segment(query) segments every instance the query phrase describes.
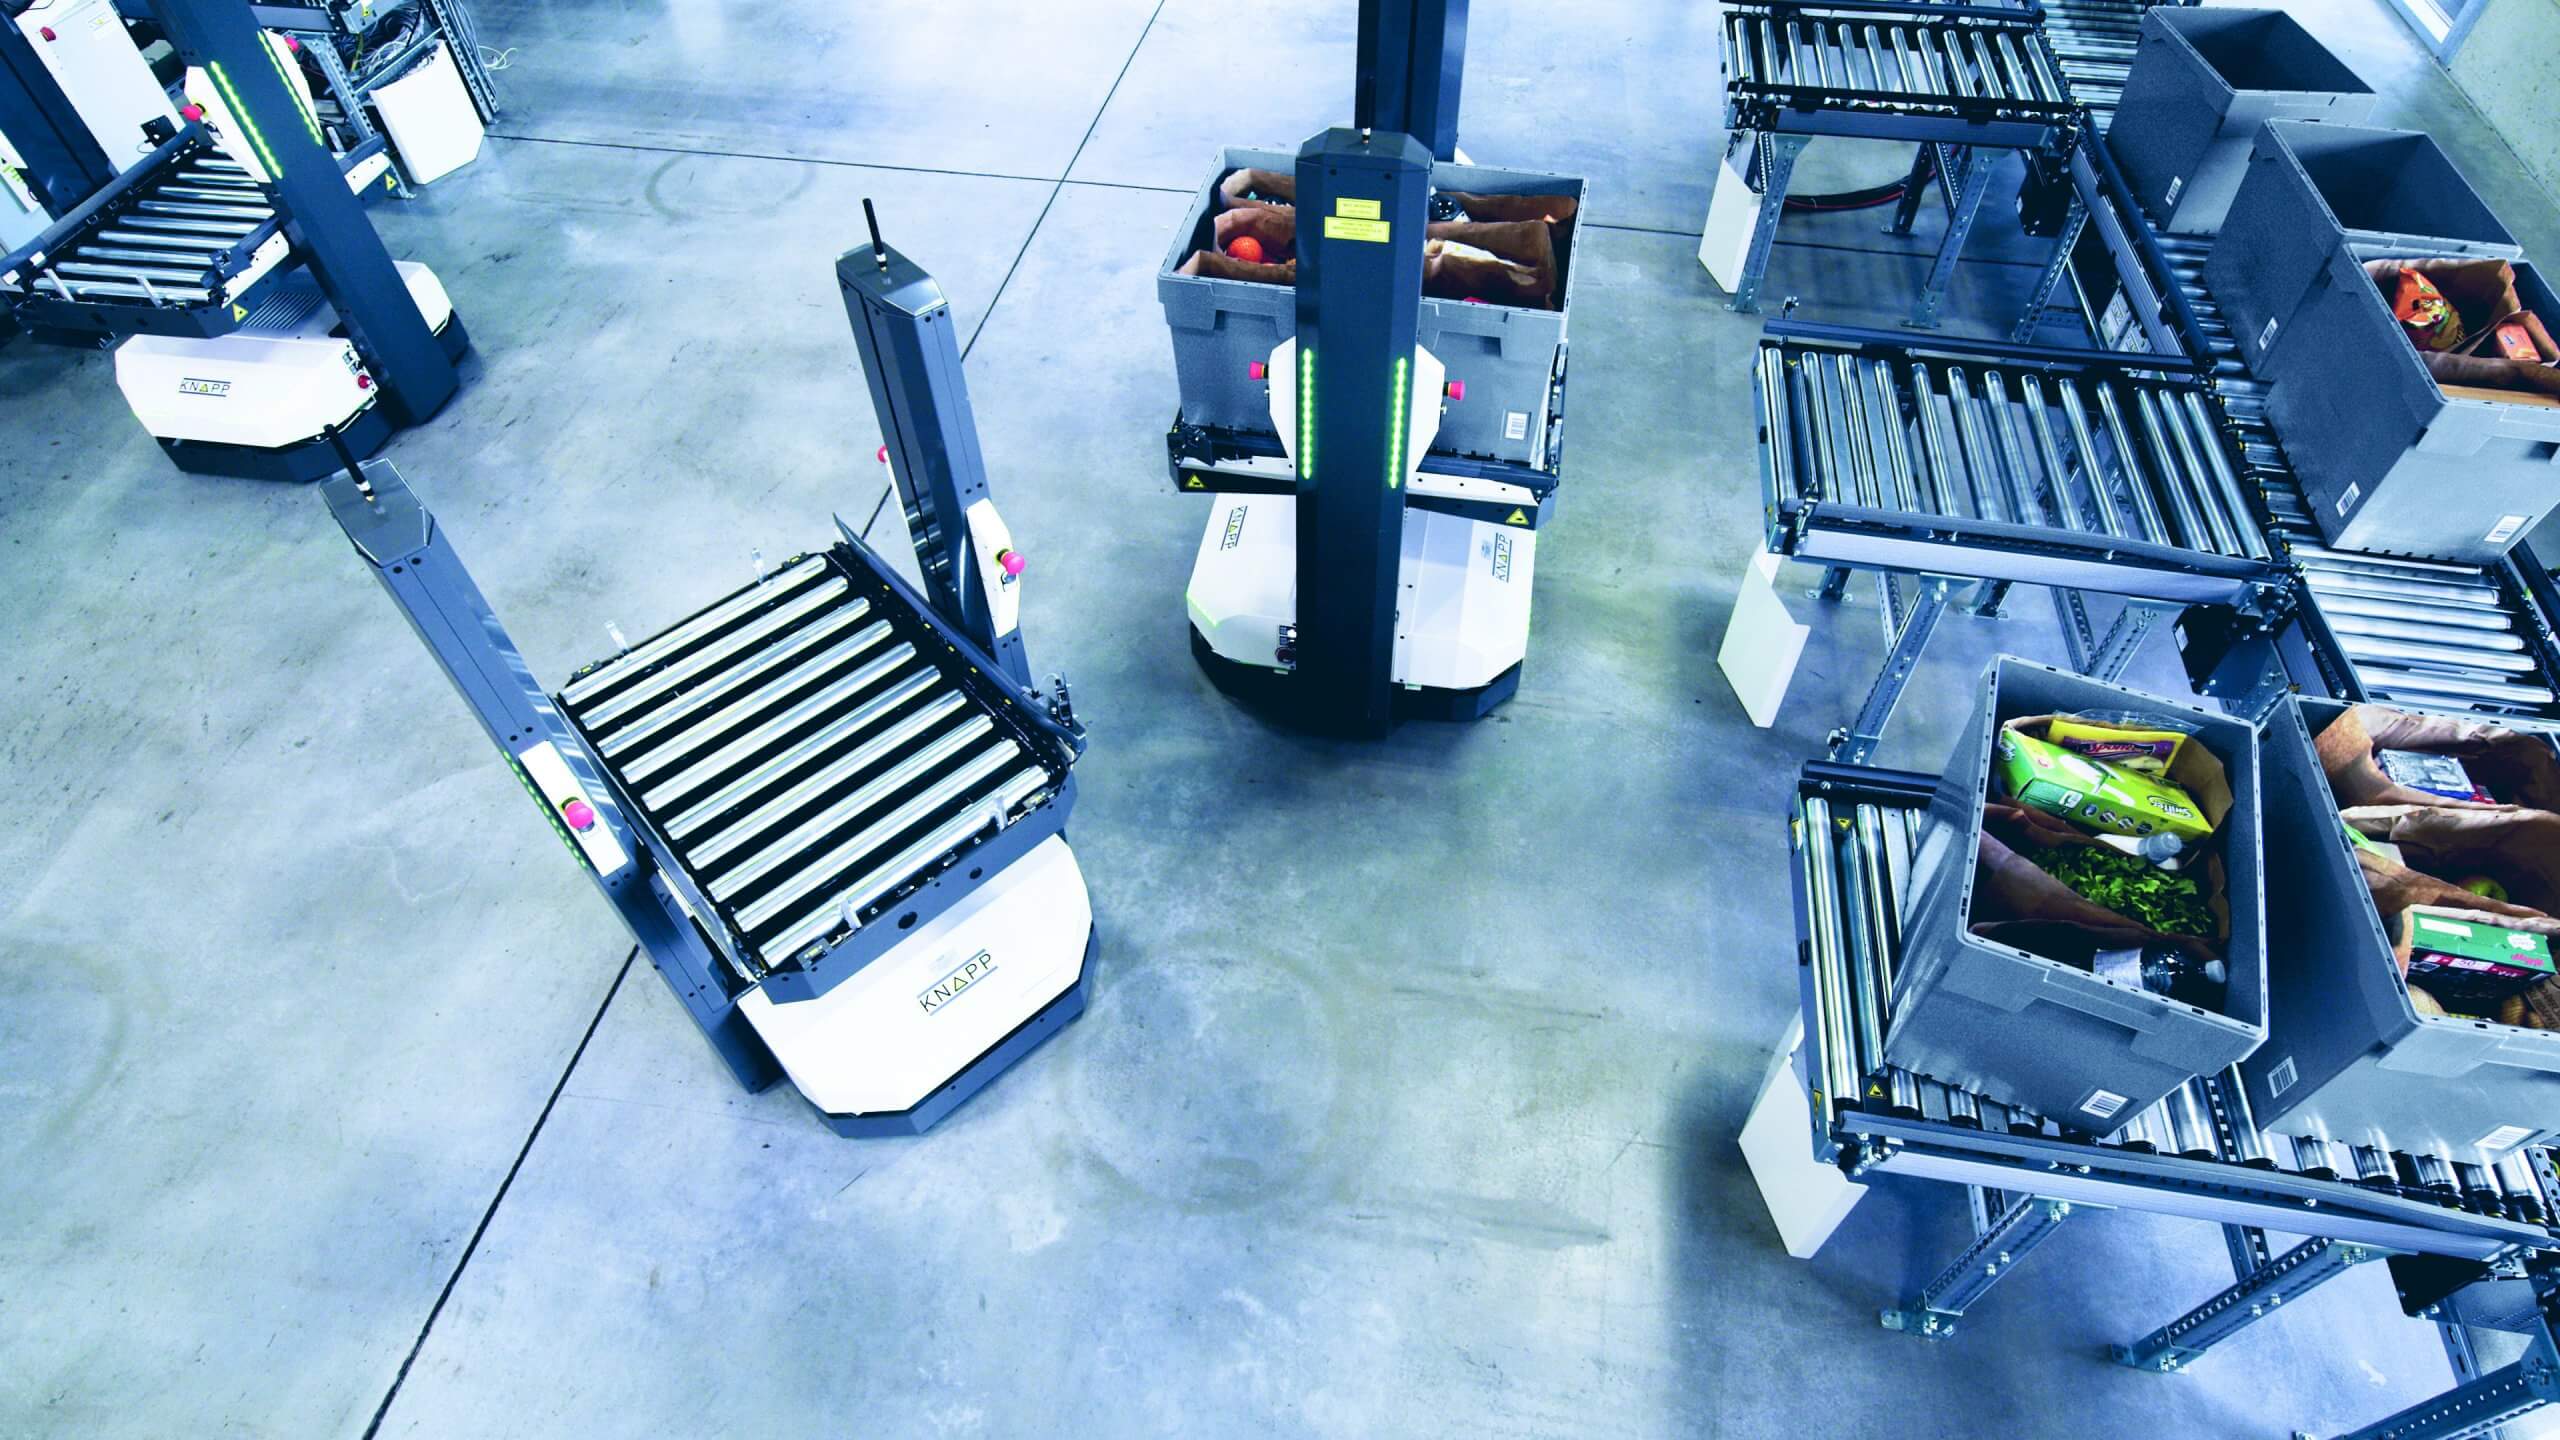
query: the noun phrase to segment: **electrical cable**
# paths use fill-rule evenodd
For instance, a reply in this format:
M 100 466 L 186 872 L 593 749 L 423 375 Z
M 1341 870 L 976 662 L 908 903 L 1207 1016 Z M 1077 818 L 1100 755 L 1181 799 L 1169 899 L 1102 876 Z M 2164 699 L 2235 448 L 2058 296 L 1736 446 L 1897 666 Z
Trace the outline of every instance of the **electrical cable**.
M 1869 209 L 1897 203 L 1905 196 L 1914 180 L 1908 178 L 1881 185 L 1829 194 L 1786 197 L 1784 207 L 1786 211 L 1828 213 Z M 1928 153 L 1916 182 L 1924 187 L 1936 174 L 1937 168 L 1934 147 Z

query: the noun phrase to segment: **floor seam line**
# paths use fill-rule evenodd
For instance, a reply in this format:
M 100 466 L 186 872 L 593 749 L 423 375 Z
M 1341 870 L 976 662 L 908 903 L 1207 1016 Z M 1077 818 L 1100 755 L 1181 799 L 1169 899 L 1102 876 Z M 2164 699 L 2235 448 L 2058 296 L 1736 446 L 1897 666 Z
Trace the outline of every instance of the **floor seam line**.
M 1059 196 L 1067 185 L 1075 167 L 1151 33 L 1168 0 L 1158 0 L 1137 38 L 1057 180 L 1051 194 L 1027 231 L 1025 238 L 960 353 L 964 362 L 983 333 L 1003 295 Z
M 363 1440 L 375 1440 L 434 1326 L 452 1296 L 492 1222 L 611 1005 L 636 962 L 639 947 L 635 944 L 628 952 L 508 1170 L 479 1221 L 363 1434 Z
M 1048 176 L 839 159 L 831 157 L 794 155 L 767 152 L 650 144 L 628 141 L 609 141 L 511 133 L 492 130 L 487 133 L 493 138 L 509 141 L 713 158 L 747 159 L 961 178 L 982 178 L 1035 184 L 1052 183 Z

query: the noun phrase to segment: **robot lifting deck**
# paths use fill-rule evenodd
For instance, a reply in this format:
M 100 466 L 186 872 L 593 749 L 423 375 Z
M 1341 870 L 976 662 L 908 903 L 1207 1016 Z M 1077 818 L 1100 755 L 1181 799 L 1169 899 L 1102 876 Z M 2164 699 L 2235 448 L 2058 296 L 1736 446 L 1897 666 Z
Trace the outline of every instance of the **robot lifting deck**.
M 750 1090 L 786 1075 L 840 1133 L 904 1133 L 925 1129 L 1082 1011 L 1095 930 L 1083 876 L 1063 834 L 1082 739 L 1061 681 L 1034 692 L 1017 624 L 1022 562 L 989 497 L 947 303 L 930 276 L 877 239 L 837 265 L 923 581 L 915 589 L 839 521 L 840 538 L 576 675 L 553 696 L 540 689 L 432 519 L 383 461 L 325 482 L 332 511 L 710 1042 Z

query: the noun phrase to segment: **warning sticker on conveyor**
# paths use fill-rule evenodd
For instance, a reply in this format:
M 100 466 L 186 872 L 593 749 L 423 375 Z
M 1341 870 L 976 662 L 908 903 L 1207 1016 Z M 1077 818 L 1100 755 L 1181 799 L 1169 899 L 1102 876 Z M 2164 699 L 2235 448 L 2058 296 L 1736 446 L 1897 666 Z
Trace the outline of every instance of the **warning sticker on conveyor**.
M 1391 227 L 1390 222 L 1349 218 L 1337 215 L 1325 217 L 1324 236 L 1327 240 L 1350 240 L 1375 243 L 1387 243 L 1390 237 Z
M 1382 218 L 1382 205 L 1380 200 L 1351 197 L 1337 197 L 1334 211 L 1335 215 L 1352 219 L 1377 220 Z

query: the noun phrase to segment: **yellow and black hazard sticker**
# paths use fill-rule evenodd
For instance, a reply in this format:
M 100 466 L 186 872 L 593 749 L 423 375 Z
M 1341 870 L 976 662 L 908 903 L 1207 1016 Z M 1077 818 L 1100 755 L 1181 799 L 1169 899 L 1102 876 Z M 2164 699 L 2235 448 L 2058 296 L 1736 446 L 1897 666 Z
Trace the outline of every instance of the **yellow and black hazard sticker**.
M 245 321 L 248 313 L 244 306 L 235 302 L 231 308 L 234 321 Z
M 1183 488 L 1190 490 L 1203 490 L 1207 488 L 1203 477 L 1196 473 L 1188 473 L 1184 475 Z
M 1505 518 L 1505 523 L 1517 526 L 1528 526 L 1532 521 L 1523 508 L 1516 508 Z

